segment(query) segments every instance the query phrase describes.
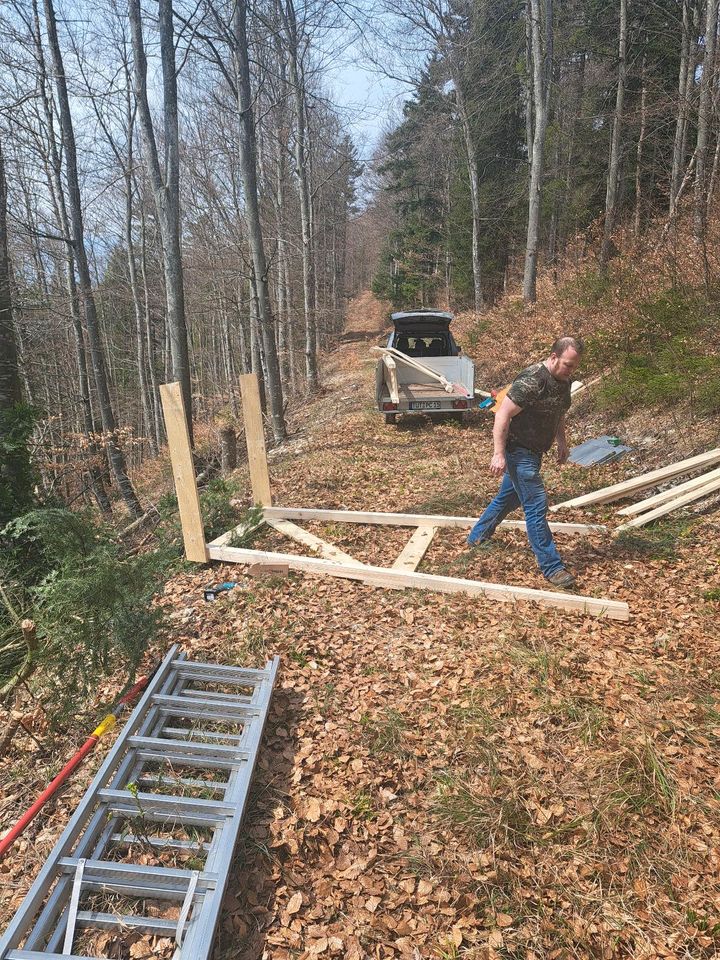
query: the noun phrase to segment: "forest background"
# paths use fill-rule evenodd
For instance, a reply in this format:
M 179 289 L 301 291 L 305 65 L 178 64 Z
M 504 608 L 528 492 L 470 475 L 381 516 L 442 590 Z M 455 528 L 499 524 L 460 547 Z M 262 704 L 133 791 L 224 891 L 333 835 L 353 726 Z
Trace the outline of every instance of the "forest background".
M 129 557 L 115 530 L 147 516 L 148 496 L 138 489 L 143 467 L 164 444 L 158 384 L 177 379 L 182 386 L 190 423 L 235 423 L 239 372 L 259 373 L 274 442 L 285 439 L 288 403 L 320 388 L 318 357 L 341 332 L 348 298 L 369 287 L 399 308 L 434 305 L 473 309 L 478 333 L 487 330 L 493 310 L 531 310 L 538 297 L 538 272 L 581 307 L 608 303 L 623 284 L 624 269 L 663 258 L 663 284 L 635 304 L 627 325 L 593 329 L 603 362 L 625 372 L 615 402 L 633 395 L 650 403 L 684 392 L 690 377 L 699 409 L 713 413 L 720 405 L 714 205 L 720 162 L 718 0 L 601 1 L 597 0 L 376 0 L 354 5 L 159 0 L 159 4 L 10 0 L 0 14 L 0 351 L 2 606 L 3 693 L 10 694 L 36 658 L 20 633 L 22 615 L 32 614 L 59 670 L 70 646 L 85 660 L 77 683 L 88 683 L 113 649 L 135 663 L 154 622 L 145 602 L 154 582 L 145 553 Z M 331 65 L 342 61 L 352 40 L 368 68 L 410 90 L 399 120 L 382 136 L 372 161 L 361 165 L 351 126 L 328 92 Z M 177 531 L 168 508 L 164 548 L 176 553 Z M 195 446 L 201 467 L 213 455 L 201 430 Z M 571 287 L 561 288 L 567 262 L 583 266 Z M 218 487 L 206 494 L 223 514 L 227 493 Z

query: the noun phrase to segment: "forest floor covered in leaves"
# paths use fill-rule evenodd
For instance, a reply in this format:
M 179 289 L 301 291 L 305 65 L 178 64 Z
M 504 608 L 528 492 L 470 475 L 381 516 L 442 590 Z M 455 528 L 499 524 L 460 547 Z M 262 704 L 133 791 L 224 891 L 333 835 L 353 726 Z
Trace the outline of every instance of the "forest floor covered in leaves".
M 717 513 L 692 513 L 627 541 L 600 534 L 557 541 L 582 593 L 628 601 L 632 620 L 623 624 L 546 608 L 425 592 L 376 589 L 353 582 L 296 575 L 257 581 L 229 564 L 178 575 L 166 585 L 167 640 L 181 643 L 190 657 L 253 666 L 278 653 L 282 665 L 219 929 L 214 960 L 308 960 L 312 957 L 387 958 L 696 958 L 720 956 L 720 637 L 720 575 Z M 488 472 L 491 419 L 474 413 L 464 425 L 408 418 L 389 428 L 371 404 L 374 360 L 368 350 L 384 327 L 382 306 L 367 295 L 351 304 L 346 334 L 325 365 L 323 394 L 294 413 L 290 440 L 269 456 L 276 505 L 478 515 L 497 485 Z M 624 426 L 637 451 L 616 464 L 589 471 L 546 463 L 547 486 L 555 502 L 709 447 L 717 427 L 710 420 L 688 429 L 678 418 L 654 425 L 645 414 Z M 522 531 L 501 532 L 492 550 L 470 551 L 461 531 L 439 530 L 419 570 L 538 588 L 545 586 Z M 24 838 L 7 870 L 3 921 L 20 899 L 88 781 L 90 767 Z M 390 566 L 409 537 L 410 529 L 313 523 L 307 527 L 362 561 Z M 29 797 L 40 784 L 29 737 L 2 778 Z M 571 417 L 572 443 L 604 431 L 588 400 Z M 127 939 L 118 957 L 165 955 L 153 941 Z M 558 518 L 618 523 L 614 504 Z M 212 605 L 203 601 L 202 587 L 229 578 L 239 585 Z M 253 547 L 303 552 L 278 534 L 267 530 Z M 71 754 L 72 744 L 61 744 L 58 757 Z

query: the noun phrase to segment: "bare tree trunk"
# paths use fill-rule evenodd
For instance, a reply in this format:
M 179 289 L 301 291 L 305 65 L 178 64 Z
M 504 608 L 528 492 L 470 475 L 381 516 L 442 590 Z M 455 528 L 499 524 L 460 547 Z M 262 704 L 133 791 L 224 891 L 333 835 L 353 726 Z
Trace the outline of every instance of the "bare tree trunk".
M 523 296 L 526 303 L 535 303 L 538 260 L 542 185 L 546 133 L 548 116 L 547 107 L 548 101 L 545 88 L 547 73 L 544 66 L 541 31 L 539 0 L 528 0 L 532 50 L 534 127 L 530 175 L 527 236 L 523 289 Z M 552 17 L 552 0 L 546 0 L 546 51 L 551 48 L 551 40 L 553 28 Z
M 466 101 L 460 87 L 461 77 L 457 76 L 454 80 L 455 90 L 455 97 L 462 128 L 466 165 L 469 179 L 472 217 L 472 268 L 473 276 L 474 308 L 477 313 L 484 307 L 484 299 L 482 285 L 482 273 L 479 247 L 481 223 L 480 189 L 477 153 L 468 114 Z
M 634 234 L 637 238 L 640 234 L 642 211 L 642 170 L 643 152 L 647 121 L 647 91 L 646 58 L 643 54 L 641 72 L 640 126 L 636 154 L 635 190 Z
M 707 0 L 705 14 L 705 44 L 700 91 L 696 148 L 696 155 L 693 234 L 697 243 L 704 242 L 705 234 L 707 199 L 707 178 L 706 169 L 711 115 L 714 66 L 718 21 L 718 0 Z
M 712 169 L 707 194 L 707 205 L 706 216 L 709 215 L 715 191 L 720 163 L 720 128 L 716 136 L 716 143 L 714 152 Z
M 153 191 L 161 234 L 170 353 L 173 379 L 180 382 L 192 442 L 192 396 L 185 308 L 181 239 L 179 177 L 179 143 L 177 89 L 172 0 L 159 0 L 158 21 L 163 81 L 165 168 L 167 174 L 163 177 L 147 94 L 147 65 L 142 30 L 140 0 L 129 0 L 128 7 L 132 37 L 135 90 L 145 158 Z
M 565 118 L 566 112 L 563 102 L 564 75 L 561 64 L 558 81 L 559 95 L 556 110 L 556 131 L 554 148 L 553 167 L 551 180 L 556 184 L 553 195 L 546 250 L 548 264 L 555 266 L 557 255 L 560 208 L 564 198 L 558 188 L 561 178 L 561 153 L 565 130 Z
M 275 188 L 274 202 L 276 218 L 277 244 L 277 338 L 281 380 L 284 385 L 290 383 L 288 340 L 291 335 L 290 324 L 290 293 L 287 284 L 288 236 L 288 219 L 286 195 L 287 165 L 286 158 L 289 136 L 286 102 L 289 91 L 280 34 L 276 31 L 274 39 L 274 46 L 279 76 L 279 96 L 273 112 L 275 123 Z
M 278 317 L 279 324 L 278 335 L 278 347 L 281 376 L 284 384 L 289 384 L 290 380 L 289 353 L 289 340 L 291 336 L 289 310 L 289 291 L 286 284 L 286 266 L 285 261 L 287 257 L 286 240 L 278 239 L 278 270 L 277 283 Z
M 254 275 L 250 283 L 250 350 L 251 370 L 258 378 L 261 406 L 264 413 L 266 409 L 266 394 L 264 372 L 263 352 L 260 331 L 260 323 L 257 290 Z
M 88 450 L 91 461 L 88 471 L 93 494 L 102 513 L 112 515 L 112 508 L 105 486 L 105 466 L 102 450 L 95 437 L 99 431 L 93 415 L 89 374 L 80 302 L 75 275 L 75 266 L 70 226 L 62 180 L 62 161 L 57 148 L 54 113 L 48 83 L 44 52 L 42 45 L 39 14 L 36 0 L 33 0 L 34 34 L 35 52 L 38 69 L 38 87 L 45 122 L 47 126 L 48 154 L 44 157 L 48 187 L 59 232 L 66 238 L 64 271 L 74 334 L 78 381 L 82 411 L 82 428 L 87 438 Z
M 304 82 L 299 61 L 299 44 L 296 14 L 292 0 L 285 0 L 279 4 L 279 11 L 283 21 L 287 49 L 290 85 L 292 90 L 295 119 L 295 141 L 294 145 L 295 173 L 298 180 L 301 222 L 303 292 L 303 303 L 305 326 L 305 361 L 307 386 L 310 391 L 316 390 L 319 384 L 317 364 L 317 337 L 314 292 L 315 287 L 314 274 L 313 241 L 311 229 L 310 192 L 308 169 L 306 134 L 306 112 Z
M 89 266 L 85 246 L 84 230 L 77 164 L 75 139 L 63 62 L 58 37 L 53 0 L 44 0 L 44 6 L 58 100 L 62 138 L 65 153 L 70 222 L 72 230 L 73 248 L 81 293 L 83 300 L 88 338 L 101 416 L 110 462 L 123 499 L 133 517 L 140 517 L 142 510 L 127 472 L 124 455 L 117 443 L 116 433 L 117 427 L 108 385 L 105 362 Z
M 673 157 L 670 186 L 670 213 L 679 188 L 684 162 L 684 155 L 685 133 L 689 108 L 688 97 L 688 77 L 690 66 L 690 4 L 693 0 L 682 0 L 682 34 L 678 83 L 678 101 L 673 150 Z
M 164 422 L 161 409 L 156 362 L 156 355 L 150 301 L 150 296 L 147 269 L 147 227 L 142 198 L 139 205 L 140 221 L 140 264 L 143 292 L 143 326 L 146 343 L 146 352 L 153 410 L 153 418 L 156 446 L 161 447 L 165 438 L 163 426 Z
M 525 121 L 525 130 L 528 167 L 532 167 L 534 133 L 533 114 L 533 73 L 532 18 L 530 4 L 530 0 L 526 0 L 525 35 L 525 47 L 526 65 L 524 90 L 526 102 Z
M 612 253 L 612 234 L 615 226 L 621 152 L 621 137 L 624 114 L 624 104 L 627 64 L 627 0 L 620 0 L 619 49 L 618 82 L 612 134 L 606 193 L 604 229 L 600 258 L 601 263 L 606 264 Z
M 18 353 L 12 314 L 10 275 L 7 228 L 7 191 L 2 143 L 0 141 L 0 411 L 9 410 L 21 402 L 22 396 L 18 362 Z
M 267 275 L 268 271 L 260 218 L 256 172 L 255 126 L 250 78 L 246 22 L 246 0 L 237 0 L 233 14 L 233 39 L 239 120 L 239 157 L 245 196 L 245 216 L 251 253 L 258 305 L 258 317 L 266 368 L 268 396 L 273 433 L 276 442 L 280 442 L 287 436 L 284 418 L 282 388 L 270 306 Z
M 124 59 L 126 108 L 125 117 L 127 136 L 127 156 L 121 164 L 123 171 L 125 187 L 125 239 L 129 278 L 134 311 L 136 334 L 136 353 L 138 368 L 138 380 L 144 425 L 144 431 L 148 437 L 151 453 L 156 455 L 159 448 L 157 440 L 158 432 L 155 416 L 155 409 L 148 380 L 147 344 L 144 312 L 139 288 L 137 266 L 133 233 L 133 197 L 135 193 L 132 174 L 134 162 L 133 144 L 135 112 L 131 100 L 131 83 L 128 62 Z
M 236 468 L 237 462 L 237 440 L 234 426 L 228 425 L 221 428 L 220 433 L 221 473 L 227 474 Z
M 147 343 L 145 333 L 144 313 L 140 298 L 136 261 L 132 228 L 132 186 L 129 168 L 126 174 L 125 238 L 128 269 L 135 320 L 136 340 L 136 351 L 140 397 L 145 429 L 152 453 L 157 455 L 157 428 L 154 418 L 155 411 L 151 402 L 147 363 Z

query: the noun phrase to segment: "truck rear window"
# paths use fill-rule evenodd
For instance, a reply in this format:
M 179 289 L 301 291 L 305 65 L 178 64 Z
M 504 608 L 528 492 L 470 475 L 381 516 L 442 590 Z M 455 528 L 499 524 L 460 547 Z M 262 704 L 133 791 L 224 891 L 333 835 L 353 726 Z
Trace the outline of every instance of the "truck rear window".
M 395 336 L 393 346 L 400 351 L 411 357 L 438 357 L 451 355 L 447 337 L 442 335 L 429 335 L 422 337 L 402 334 Z

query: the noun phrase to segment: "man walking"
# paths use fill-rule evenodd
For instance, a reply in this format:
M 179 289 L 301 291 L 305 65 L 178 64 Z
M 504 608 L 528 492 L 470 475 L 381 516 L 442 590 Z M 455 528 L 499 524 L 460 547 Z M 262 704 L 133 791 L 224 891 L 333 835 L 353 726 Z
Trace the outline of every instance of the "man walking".
M 548 358 L 523 370 L 513 382 L 496 414 L 493 432 L 494 450 L 489 472 L 503 478 L 499 491 L 470 532 L 468 539 L 469 545 L 477 545 L 490 539 L 499 523 L 513 510 L 522 505 L 525 515 L 528 538 L 543 575 L 554 586 L 567 588 L 575 586 L 575 578 L 565 567 L 554 542 L 547 520 L 547 497 L 540 473 L 542 457 L 557 441 L 557 459 L 562 465 L 567 459 L 569 452 L 565 436 L 565 414 L 571 403 L 570 385 L 584 349 L 582 341 L 565 335 L 554 343 Z

